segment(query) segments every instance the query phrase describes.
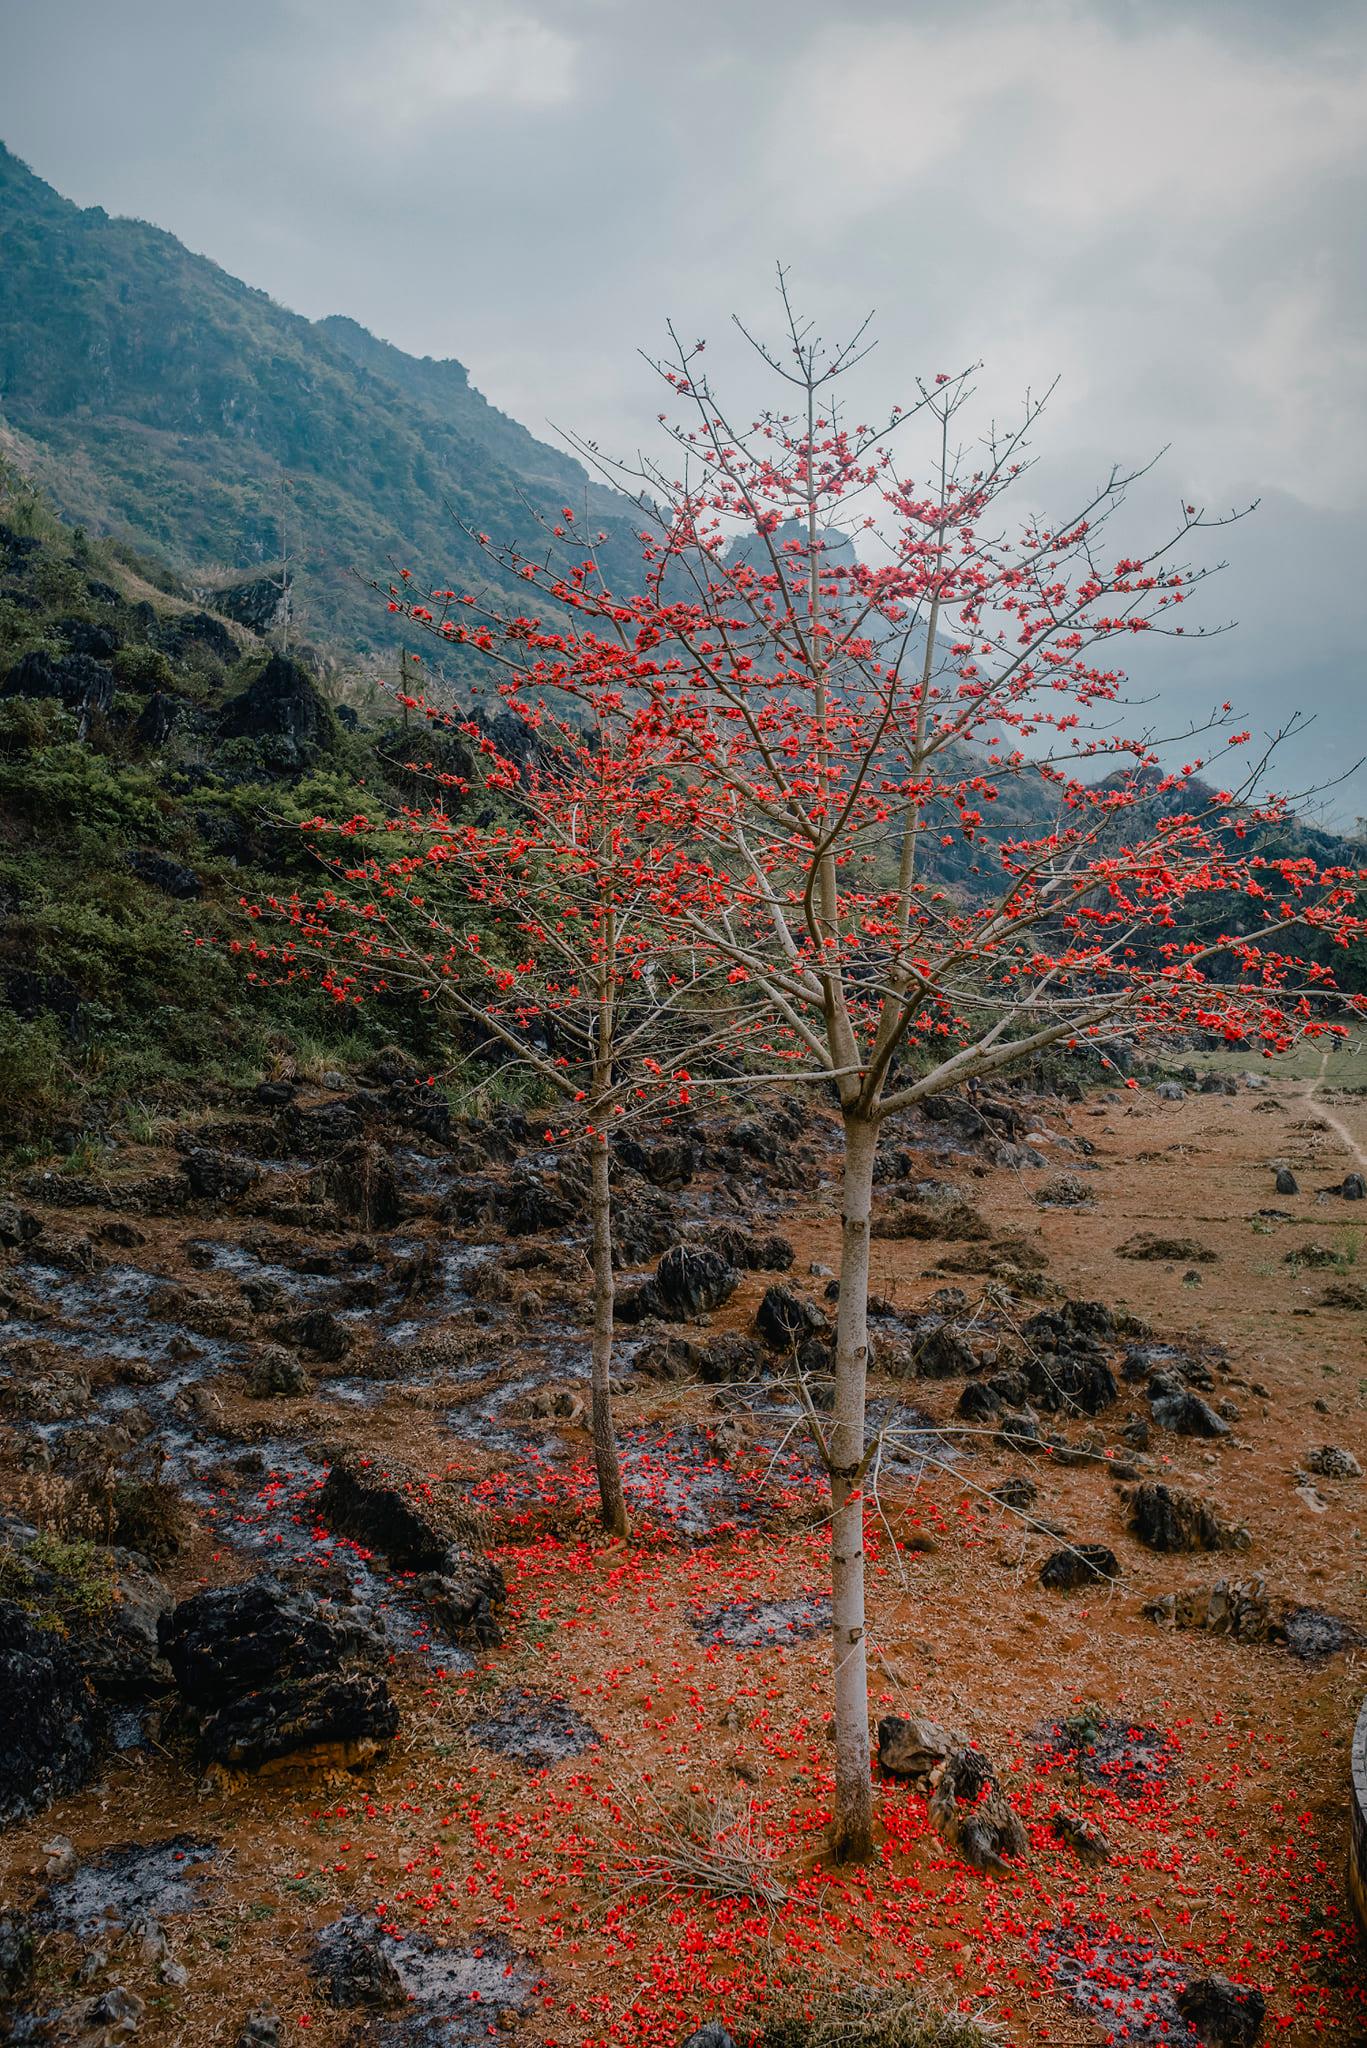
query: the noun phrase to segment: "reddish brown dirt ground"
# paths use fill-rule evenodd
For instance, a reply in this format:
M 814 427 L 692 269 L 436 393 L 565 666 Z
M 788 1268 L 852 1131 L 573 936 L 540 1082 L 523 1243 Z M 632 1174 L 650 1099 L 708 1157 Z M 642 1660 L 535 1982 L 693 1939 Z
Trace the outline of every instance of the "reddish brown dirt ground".
M 1228 1557 L 1155 1557 L 1127 1533 L 1119 1490 L 1104 1461 L 1065 1465 L 966 1439 L 959 1464 L 881 1483 L 869 1542 L 873 1711 L 918 1711 L 965 1732 L 991 1753 L 1032 1832 L 1029 1864 L 997 1880 L 970 1872 L 929 1830 L 922 1796 L 888 1781 L 880 1791 L 879 1855 L 868 1871 L 832 1872 L 821 1863 L 831 1753 L 826 1737 L 829 1649 L 824 1635 L 760 1652 L 701 1643 L 692 1618 L 731 1599 L 779 1598 L 821 1588 L 824 1534 L 810 1493 L 766 1526 L 706 1543 L 604 1544 L 587 1514 L 561 1504 L 502 1536 L 510 1589 L 505 1645 L 450 1678 L 395 1664 L 404 1725 L 390 1753 L 366 1772 L 200 1787 L 178 1752 L 130 1751 L 95 1785 L 0 1840 L 3 1896 L 24 1904 L 41 1892 L 42 1843 L 64 1832 L 79 1851 L 187 1830 L 221 1842 L 206 1912 L 167 1926 L 189 1983 L 170 1989 L 132 1954 L 117 1954 L 115 1975 L 149 2001 L 141 2038 L 193 2048 L 232 2043 L 247 2005 L 267 1997 L 281 2009 L 284 2039 L 341 2045 L 358 2021 L 323 2004 L 305 1969 L 310 1933 L 352 1906 L 453 1943 L 496 1928 L 539 1964 L 546 1987 L 515 2032 L 527 2044 L 673 2043 L 711 2014 L 743 2032 L 767 1973 L 822 1969 L 843 1952 L 869 1971 L 926 1980 L 941 1999 L 979 2007 L 1011 2042 L 1100 2042 L 1105 2032 L 1041 1982 L 1036 1937 L 1062 1921 L 1091 1922 L 1264 1986 L 1272 2038 L 1361 2040 L 1367 2004 L 1343 1900 L 1348 1746 L 1367 1665 L 1361 1649 L 1305 1665 L 1283 1650 L 1164 1629 L 1142 1618 L 1144 1600 L 1171 1587 L 1260 1572 L 1277 1593 L 1364 1622 L 1366 1481 L 1297 1482 L 1304 1453 L 1331 1442 L 1367 1458 L 1367 1313 L 1319 1305 L 1328 1281 L 1367 1281 L 1362 1209 L 1315 1196 L 1361 1162 L 1367 1104 L 1327 1092 L 1323 1106 L 1293 1085 L 1231 1097 L 1099 1096 L 1050 1119 L 1096 1147 L 1088 1210 L 1040 1209 L 1032 1197 L 1043 1176 L 997 1169 L 967 1184 L 996 1230 L 1034 1238 L 1063 1290 L 1141 1316 L 1163 1340 L 1185 1336 L 1228 1352 L 1220 1388 L 1240 1409 L 1230 1437 L 1211 1443 L 1155 1432 L 1149 1472 L 1210 1498 L 1252 1533 L 1251 1551 Z M 1069 1773 L 1043 1769 L 1031 1732 L 1085 1702 L 1171 1738 L 1168 1781 L 1131 1803 L 1092 1789 L 1080 1796 L 1115 1844 L 1110 1865 L 1085 1871 L 1048 1835 L 1050 1805 L 1078 1798 Z M 638 1884 L 663 1817 L 706 1797 L 747 1805 L 787 1901 L 771 1908 Z M 473 1745 L 467 1727 L 508 1686 L 558 1691 L 594 1723 L 602 1745 L 539 1776 Z M 352 1438 L 432 1472 L 493 1470 L 441 1428 L 434 1399 L 396 1389 L 349 1425 Z M 1037 1571 L 1054 1540 L 1001 1511 L 986 1491 L 1019 1472 L 1038 1482 L 1037 1519 L 1116 1550 L 1120 1583 L 1062 1596 L 1041 1591 Z M 953 1246 L 878 1240 L 873 1288 L 913 1307 L 950 1278 L 972 1295 L 982 1282 L 931 1271 Z M 811 1263 L 835 1266 L 838 1229 L 834 1183 L 785 1219 L 803 1286 Z M 722 1420 L 709 1388 L 653 1388 L 622 1400 L 620 1422 Z M 1115 1248 L 1141 1230 L 1194 1238 L 1217 1256 L 1198 1268 L 1117 1260 Z M 874 1390 L 949 1420 L 959 1384 L 919 1382 Z M 178 1592 L 226 1573 L 205 1530 L 173 1576 Z M 48 1985 L 69 1985 L 75 1946 L 49 1936 L 40 1965 Z M 745 1326 L 768 1280 L 752 1273 L 716 1326 Z M 346 1434 L 349 1418 L 321 1394 L 284 1409 Z M 1287 1264 L 1287 1253 L 1315 1243 L 1338 1256 L 1336 1271 Z M 1270 1161 L 1290 1165 L 1303 1193 L 1274 1197 Z M 251 1406 L 225 1387 L 230 1417 Z

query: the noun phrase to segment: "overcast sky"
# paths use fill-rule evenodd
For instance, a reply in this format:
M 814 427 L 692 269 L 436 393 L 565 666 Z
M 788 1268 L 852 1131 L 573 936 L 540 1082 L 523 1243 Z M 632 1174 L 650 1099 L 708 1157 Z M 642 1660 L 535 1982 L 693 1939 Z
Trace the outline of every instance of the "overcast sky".
M 983 397 L 999 406 L 1061 374 L 1038 488 L 1060 490 L 1171 443 L 1155 513 L 1187 495 L 1215 508 L 1261 497 L 1260 512 L 1221 540 L 1231 566 L 1206 616 L 1239 618 L 1239 632 L 1144 672 L 1174 712 L 1233 695 L 1261 730 L 1310 709 L 1318 723 L 1282 765 L 1284 785 L 1340 773 L 1367 745 L 1367 357 L 1361 222 L 1367 219 L 1367 7 L 1362 0 L 1007 0 L 935 5 L 789 0 L 481 0 L 0 0 L 0 137 L 73 200 L 148 218 L 301 313 L 346 312 L 406 349 L 461 358 L 484 393 L 542 434 L 551 419 L 623 450 L 646 438 L 662 402 L 636 349 L 657 344 L 667 315 L 693 335 L 721 336 L 731 310 L 763 323 L 780 257 L 827 333 L 877 308 L 868 390 L 886 404 L 906 395 L 912 375 L 984 358 Z M 1327 798 L 1338 819 L 1367 810 L 1367 774 Z

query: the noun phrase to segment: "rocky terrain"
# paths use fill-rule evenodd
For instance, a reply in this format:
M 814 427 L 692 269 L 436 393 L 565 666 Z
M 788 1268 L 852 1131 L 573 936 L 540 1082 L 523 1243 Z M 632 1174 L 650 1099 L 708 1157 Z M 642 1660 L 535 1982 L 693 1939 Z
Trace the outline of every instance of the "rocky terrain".
M 636 1530 L 625 1546 L 598 1535 L 585 1407 L 588 1336 L 583 1181 L 517 1110 L 463 1123 L 398 1052 L 383 1049 L 344 1071 L 214 1087 L 168 1131 L 15 1173 L 0 1202 L 4 1531 L 0 1557 L 0 1974 L 12 2041 L 467 2043 L 505 2036 L 535 2044 L 777 2041 L 793 1973 L 830 2005 L 843 1959 L 870 1997 L 923 1991 L 1021 2041 L 1356 2039 L 1366 2010 L 1343 1887 L 1347 1749 L 1364 1667 L 1363 1101 L 1278 1077 L 946 1101 L 887 1130 L 876 1207 L 870 1623 L 881 1782 L 878 1862 L 865 1871 L 822 1864 L 830 1775 L 822 1494 L 795 1382 L 823 1401 L 838 1215 L 832 1130 L 806 1103 L 715 1104 L 619 1147 L 619 1421 Z

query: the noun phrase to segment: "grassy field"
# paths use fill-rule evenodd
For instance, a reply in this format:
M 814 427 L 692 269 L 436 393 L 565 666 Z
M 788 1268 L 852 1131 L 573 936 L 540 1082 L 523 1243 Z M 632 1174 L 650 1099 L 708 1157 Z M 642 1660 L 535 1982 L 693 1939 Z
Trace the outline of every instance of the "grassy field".
M 1367 1035 L 1356 1033 L 1340 1048 L 1326 1054 L 1322 1042 L 1308 1042 L 1270 1060 L 1251 1054 L 1248 1048 L 1174 1054 L 1167 1063 L 1175 1069 L 1189 1065 L 1199 1072 L 1258 1073 L 1273 1081 L 1311 1081 L 1319 1079 L 1330 1089 L 1367 1092 Z

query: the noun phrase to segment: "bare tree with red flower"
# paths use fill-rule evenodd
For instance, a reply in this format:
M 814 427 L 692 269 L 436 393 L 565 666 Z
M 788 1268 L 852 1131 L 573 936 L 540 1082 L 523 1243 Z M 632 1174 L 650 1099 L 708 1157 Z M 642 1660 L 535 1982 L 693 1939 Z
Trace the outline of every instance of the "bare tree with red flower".
M 876 1145 L 884 1122 L 947 1090 L 1002 1076 L 1048 1049 L 1215 1036 L 1275 1053 L 1303 1037 L 1342 1031 L 1333 964 L 1362 932 L 1362 874 L 1312 859 L 1286 802 L 1261 793 L 1266 765 L 1221 707 L 1174 738 L 1125 729 L 1124 643 L 1183 632 L 1184 607 L 1213 571 L 1187 562 L 1186 549 L 1203 530 L 1225 524 L 1184 501 L 1166 533 L 1140 550 L 1109 540 L 1141 471 L 1116 470 L 1061 519 L 1028 509 L 1028 442 L 1048 399 L 1027 399 L 1017 425 L 962 442 L 973 373 L 935 376 L 877 426 L 848 420 L 841 391 L 866 352 L 863 336 L 829 351 L 793 311 L 780 275 L 785 327 L 778 349 L 745 335 L 782 395 L 776 407 L 734 418 L 706 377 L 700 342 L 657 364 L 685 417 L 669 426 L 669 458 L 600 468 L 633 491 L 645 532 L 642 577 L 631 591 L 610 590 L 568 516 L 539 561 L 482 541 L 543 609 L 511 620 L 471 599 L 394 587 L 389 600 L 429 633 L 500 664 L 509 703 L 544 702 L 544 684 L 648 772 L 650 828 L 661 856 L 639 898 L 647 951 L 691 948 L 734 992 L 725 1034 L 751 1085 L 810 1083 L 839 1106 L 843 1135 L 842 1238 L 832 1415 L 807 1417 L 829 1478 L 836 1748 L 834 1846 L 841 1857 L 868 1856 L 873 1841 L 864 1590 L 869 1253 Z M 600 1008 L 620 969 L 606 909 L 583 967 Z M 630 1088 L 645 1039 L 614 1047 L 612 1090 Z M 587 1053 L 595 1128 L 607 1070 Z M 562 925 L 537 914 L 538 948 Z

